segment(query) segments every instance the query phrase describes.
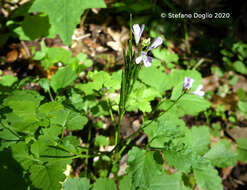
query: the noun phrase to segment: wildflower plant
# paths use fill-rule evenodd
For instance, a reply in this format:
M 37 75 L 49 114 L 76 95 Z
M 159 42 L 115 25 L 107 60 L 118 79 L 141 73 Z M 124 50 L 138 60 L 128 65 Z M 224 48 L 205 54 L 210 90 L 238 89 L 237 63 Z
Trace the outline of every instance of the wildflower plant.
M 54 52 L 59 52 L 56 60 L 62 63 L 50 80 L 43 78 L 38 81 L 46 96 L 32 90 L 22 90 L 26 81 L 18 81 L 18 77 L 10 76 L 0 76 L 1 96 L 0 119 L 0 160 L 3 165 L 0 169 L 0 179 L 8 185 L 1 183 L 0 189 L 10 189 L 13 178 L 21 184 L 15 189 L 68 190 L 78 189 L 91 190 L 136 190 L 140 189 L 153 190 L 162 190 L 166 189 L 177 190 L 222 190 L 223 188 L 218 172 L 215 167 L 221 168 L 234 165 L 238 159 L 237 153 L 232 151 L 231 143 L 223 139 L 211 147 L 209 129 L 205 126 L 197 126 L 187 127 L 182 118 L 186 115 L 195 116 L 209 108 L 210 104 L 204 97 L 202 78 L 199 72 L 195 70 L 184 70 L 172 69 L 169 74 L 165 72 L 163 66 L 157 63 L 157 56 L 151 56 L 151 52 L 162 45 L 164 38 L 158 36 L 151 44 L 151 39 L 141 39 L 146 25 L 132 24 L 132 17 L 130 17 L 130 38 L 127 50 L 123 51 L 124 65 L 122 71 L 110 73 L 102 71 L 88 71 L 85 81 L 77 83 L 75 82 L 81 72 L 92 65 L 92 61 L 84 54 L 74 57 L 62 49 L 46 48 L 44 44 L 41 52 L 37 52 L 35 59 L 40 60 L 45 68 L 58 63 L 51 58 Z M 141 126 L 132 133 L 124 138 L 120 138 L 121 122 L 125 114 L 130 111 L 137 113 L 141 118 Z M 114 132 L 114 138 L 103 136 L 100 131 L 105 129 L 105 125 L 101 118 L 111 119 Z M 80 178 L 74 177 L 69 167 L 83 162 Z M 241 154 L 241 160 L 246 163 L 246 150 L 242 148 L 246 144 L 245 140 L 239 140 L 237 149 Z M 74 134 L 83 131 L 85 138 L 79 140 Z M 122 172 L 123 166 L 125 155 L 127 155 L 127 169 Z M 145 143 L 136 143 L 136 139 L 140 136 L 145 139 Z M 12 180 L 7 180 L 9 174 L 13 176 Z M 80 61 L 88 64 L 76 64 Z M 66 170 L 66 176 L 62 173 Z M 68 58 L 70 62 L 63 59 Z

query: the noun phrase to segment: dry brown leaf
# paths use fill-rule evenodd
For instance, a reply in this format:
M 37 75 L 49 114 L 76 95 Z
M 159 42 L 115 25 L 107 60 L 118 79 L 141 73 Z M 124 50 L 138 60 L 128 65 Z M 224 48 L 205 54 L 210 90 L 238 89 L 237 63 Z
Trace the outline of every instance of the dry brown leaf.
M 247 128 L 245 127 L 235 127 L 235 128 L 227 130 L 227 132 L 232 138 L 236 140 L 236 139 L 241 138 L 247 138 Z
M 107 45 L 110 47 L 114 50 L 120 52 L 121 52 L 125 45 L 124 43 L 129 39 L 129 31 L 126 27 L 122 27 L 121 30 L 121 32 L 115 31 L 114 32 L 111 28 L 107 28 L 107 32 L 110 34 L 114 41 L 109 41 L 108 40 Z

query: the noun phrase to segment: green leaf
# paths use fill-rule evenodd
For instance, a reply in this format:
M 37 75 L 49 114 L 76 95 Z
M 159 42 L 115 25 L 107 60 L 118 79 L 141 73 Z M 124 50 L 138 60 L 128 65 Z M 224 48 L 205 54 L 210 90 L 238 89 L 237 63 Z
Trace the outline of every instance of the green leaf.
M 152 123 L 150 123 L 150 121 L 145 122 L 144 125 L 150 124 L 144 128 L 144 132 L 147 134 L 148 138 L 149 145 L 153 147 L 160 148 L 169 147 L 167 146 L 174 142 L 174 148 L 176 147 L 180 150 L 179 146 L 183 143 L 180 143 L 184 141 L 185 134 L 188 129 L 185 126 L 185 125 L 184 121 L 177 118 L 176 116 L 172 115 L 164 115 L 161 117 L 156 121 L 152 121 Z
M 95 141 L 95 145 L 98 146 L 108 146 L 109 144 L 109 139 L 107 137 L 100 135 L 96 137 Z
M 68 121 L 66 127 L 71 130 L 82 130 L 85 125 L 86 125 L 88 121 L 87 117 L 83 116 L 76 112 L 71 112 L 68 118 Z
M 217 170 L 213 168 L 210 164 L 202 160 L 199 161 L 193 165 L 193 170 L 196 181 L 198 186 L 200 190 L 223 190 L 223 185 L 222 187 L 221 179 L 218 174 Z
M 161 174 L 162 168 L 161 170 L 162 160 L 161 155 L 157 152 L 148 152 L 144 150 L 142 150 L 136 147 L 133 147 L 128 153 L 128 174 L 132 177 L 132 181 L 135 186 L 140 188 L 143 187 L 148 187 L 151 183 L 153 178 Z
M 66 65 L 70 65 L 75 58 L 72 57 L 72 52 L 63 48 L 47 48 L 43 51 L 44 50 L 40 51 L 45 53 L 45 54 L 44 58 L 41 60 L 41 64 L 46 70 L 50 68 L 50 67 L 56 63 L 61 62 Z
M 74 32 L 74 30 L 76 26 L 80 22 L 80 18 L 85 9 L 92 8 L 102 8 L 106 7 L 106 6 L 103 0 L 72 0 L 68 1 L 54 0 L 36 0 L 34 2 L 29 10 L 29 12 L 43 12 L 48 14 L 49 20 L 51 25 L 53 25 L 56 31 L 60 36 L 63 41 L 66 45 L 70 45 L 72 40 L 72 36 Z
M 238 158 L 241 162 L 246 163 L 247 163 L 247 139 L 245 138 L 238 138 L 237 141 L 237 146 L 238 144 L 237 150 Z
M 247 68 L 243 62 L 239 61 L 235 61 L 233 64 L 234 69 L 238 72 L 242 74 L 247 74 Z
M 176 53 L 172 53 L 167 49 L 158 50 L 160 49 L 155 49 L 151 52 L 155 55 L 153 56 L 159 59 L 166 62 L 166 63 L 170 63 L 172 62 L 177 63 L 179 59 L 178 55 Z
M 168 150 L 164 150 L 164 153 L 165 159 L 169 165 L 174 167 L 180 171 L 184 171 L 185 173 L 189 173 L 191 169 L 192 164 L 194 160 L 193 155 L 191 152 L 181 151 Z
M 11 145 L 11 149 L 13 157 L 16 161 L 20 163 L 20 164 L 23 168 L 23 169 L 27 170 L 33 163 L 33 161 L 31 155 L 29 155 L 28 148 L 26 144 L 27 143 L 22 142 L 18 142 L 20 143 L 14 144 Z
M 0 78 L 0 85 L 11 87 L 17 80 L 18 82 L 18 78 L 14 76 L 10 75 L 4 75 L 4 76 Z
M 238 107 L 240 110 L 242 115 L 246 117 L 247 119 L 247 101 L 239 101 L 238 103 Z
M 212 164 L 218 167 L 223 168 L 230 166 L 232 166 L 236 164 L 237 160 L 237 155 L 231 150 L 232 148 L 231 143 L 226 140 L 221 140 L 221 141 L 214 145 L 204 157 L 210 160 Z
M 170 77 L 165 73 L 158 69 L 154 66 L 152 66 L 148 68 L 144 67 L 141 70 L 139 74 L 139 77 L 141 81 L 157 90 L 161 95 L 165 92 L 164 91 L 169 89 L 172 87 L 171 84 Z
M 1 151 L 5 148 L 9 147 L 11 144 L 15 144 L 19 139 L 18 136 L 17 136 L 11 132 L 11 131 L 7 129 L 2 129 L 4 130 L 0 131 L 0 151 Z
M 32 182 L 33 185 L 37 188 L 48 190 L 57 190 L 61 189 L 61 185 L 59 182 L 65 181 L 64 180 L 66 176 L 63 173 L 66 168 L 66 164 L 65 164 L 62 162 L 57 162 L 55 163 L 49 164 L 49 163 L 45 165 L 32 165 L 30 172 L 31 173 L 30 178 Z
M 81 179 L 75 178 L 69 178 L 69 179 L 65 181 L 64 186 L 64 190 L 89 190 L 90 188 L 90 184 L 88 179 L 86 178 L 79 178 Z
M 198 153 L 196 154 L 202 155 L 208 151 L 209 149 L 210 141 L 210 137 L 208 127 L 204 126 L 196 127 L 195 126 L 190 129 L 192 130 L 189 130 L 186 136 L 186 142 L 187 142 L 189 146 L 192 151 Z
M 139 82 L 137 82 L 136 81 L 135 86 L 129 98 L 129 101 L 127 102 L 127 106 L 126 106 L 128 111 L 135 111 L 139 109 L 140 110 L 143 112 L 151 112 L 152 110 L 150 102 L 156 98 L 154 97 L 159 97 L 160 95 L 158 91 L 152 88 L 145 88 L 147 87 L 143 84 Z
M 18 131 L 27 132 L 34 132 L 37 128 L 38 126 L 36 125 L 39 120 L 37 116 L 36 110 L 39 105 L 40 102 L 43 98 L 37 92 L 33 91 L 14 91 L 13 94 L 5 99 L 3 104 L 10 107 L 11 108 L 13 112 L 6 114 L 6 116 L 12 127 L 16 128 Z
M 135 188 L 132 184 L 132 181 L 130 176 L 128 175 L 124 176 L 120 181 L 120 184 L 119 189 L 122 190 L 128 190 L 126 189 L 131 190 L 135 190 Z
M 55 37 L 54 28 L 50 26 L 48 17 L 46 16 L 48 15 L 36 15 L 34 16 L 26 15 L 23 22 L 22 21 L 21 26 L 18 27 L 13 31 L 19 35 L 19 39 L 21 40 L 25 40 L 32 41 L 36 39 L 36 38 L 43 37 L 53 38 Z M 36 27 L 33 27 L 34 26 Z
M 64 88 L 72 84 L 76 78 L 77 77 L 76 73 L 67 66 L 67 67 L 59 69 L 56 73 L 55 76 L 54 74 L 51 80 L 51 85 L 55 92 L 59 91 L 57 90 L 63 88 Z
M 210 102 L 201 97 L 195 95 L 189 94 L 184 94 L 180 99 L 167 113 L 176 115 L 177 117 L 181 117 L 185 115 L 196 115 L 201 112 L 204 111 L 210 107 Z M 164 110 L 167 110 L 174 102 L 170 100 L 166 100 L 161 104 L 160 108 Z
M 93 185 L 93 190 L 115 190 L 117 189 L 113 179 L 103 178 L 98 178 L 94 184 Z

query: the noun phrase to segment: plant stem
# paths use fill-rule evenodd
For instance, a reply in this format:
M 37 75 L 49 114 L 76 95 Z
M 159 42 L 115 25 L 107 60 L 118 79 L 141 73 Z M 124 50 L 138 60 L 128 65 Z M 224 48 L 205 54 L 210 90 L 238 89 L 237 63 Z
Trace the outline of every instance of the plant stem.
M 85 171 L 87 177 L 88 175 L 88 161 L 90 148 L 91 140 L 91 126 L 89 126 L 88 139 L 88 149 L 86 150 L 86 154 L 85 167 Z

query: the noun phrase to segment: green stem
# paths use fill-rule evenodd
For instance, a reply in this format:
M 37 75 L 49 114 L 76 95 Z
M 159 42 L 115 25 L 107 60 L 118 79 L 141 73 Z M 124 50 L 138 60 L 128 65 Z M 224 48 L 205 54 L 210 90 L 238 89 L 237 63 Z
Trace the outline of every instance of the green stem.
M 89 126 L 88 139 L 88 149 L 86 151 L 86 157 L 87 155 L 85 162 L 85 171 L 87 177 L 88 175 L 88 161 L 90 148 L 91 138 L 92 134 L 91 133 L 91 126 Z
M 112 122 L 113 122 L 114 126 L 116 125 L 116 122 L 113 115 L 111 102 L 109 101 L 111 100 L 107 99 L 108 108 Z
M 190 54 L 191 52 L 189 40 L 189 35 L 187 25 L 186 19 L 184 22 L 185 37 L 185 42 L 186 48 L 188 53 Z
M 50 89 L 49 87 L 48 92 L 49 96 L 52 102 L 54 102 L 54 99 L 51 93 Z

